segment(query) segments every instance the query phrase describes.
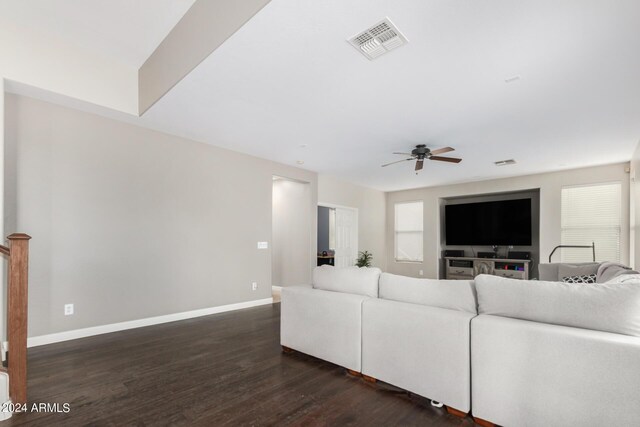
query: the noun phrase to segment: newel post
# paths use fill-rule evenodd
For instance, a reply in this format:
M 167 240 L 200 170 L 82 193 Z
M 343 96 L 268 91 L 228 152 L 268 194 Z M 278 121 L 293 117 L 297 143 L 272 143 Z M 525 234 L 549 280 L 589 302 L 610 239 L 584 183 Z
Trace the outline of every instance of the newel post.
M 14 404 L 27 404 L 27 318 L 28 296 L 28 273 L 29 241 L 32 237 L 22 233 L 15 233 L 8 236 L 10 253 L 9 262 L 8 299 L 7 310 L 7 325 L 9 349 L 8 365 L 10 396 Z

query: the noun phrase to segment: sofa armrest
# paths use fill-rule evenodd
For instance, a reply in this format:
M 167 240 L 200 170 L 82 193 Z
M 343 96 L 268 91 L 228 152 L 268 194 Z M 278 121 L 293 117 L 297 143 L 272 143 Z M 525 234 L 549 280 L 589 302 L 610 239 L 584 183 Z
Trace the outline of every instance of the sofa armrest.
M 558 272 L 559 268 L 559 263 L 539 263 L 538 266 L 538 275 L 539 280 L 544 281 L 559 281 L 559 276 Z
M 283 287 L 281 298 L 281 341 L 282 345 L 359 372 L 361 367 L 362 302 L 370 298 L 366 296 L 314 289 L 306 286 Z

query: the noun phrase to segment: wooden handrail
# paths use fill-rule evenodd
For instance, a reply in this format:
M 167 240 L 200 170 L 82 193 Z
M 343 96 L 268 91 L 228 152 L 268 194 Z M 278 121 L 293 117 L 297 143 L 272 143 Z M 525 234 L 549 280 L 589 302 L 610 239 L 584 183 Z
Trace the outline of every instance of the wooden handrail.
M 23 233 L 15 233 L 7 237 L 9 241 L 9 248 L 0 245 L 0 252 L 9 256 L 7 320 L 7 335 L 9 346 L 8 354 L 9 394 L 13 404 L 27 404 L 27 321 L 29 241 L 31 237 Z

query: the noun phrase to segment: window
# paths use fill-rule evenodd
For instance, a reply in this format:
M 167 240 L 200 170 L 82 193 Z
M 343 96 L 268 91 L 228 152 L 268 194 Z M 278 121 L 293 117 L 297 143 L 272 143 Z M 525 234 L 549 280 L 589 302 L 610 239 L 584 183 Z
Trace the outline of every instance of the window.
M 423 202 L 412 202 L 395 204 L 395 260 L 403 262 L 423 262 Z
M 584 186 L 566 187 L 562 189 L 561 198 L 561 245 L 590 245 L 595 242 L 596 261 L 609 261 L 620 262 L 621 210 L 621 184 L 617 182 Z M 561 262 L 573 262 L 590 261 L 592 256 L 588 249 L 561 249 Z

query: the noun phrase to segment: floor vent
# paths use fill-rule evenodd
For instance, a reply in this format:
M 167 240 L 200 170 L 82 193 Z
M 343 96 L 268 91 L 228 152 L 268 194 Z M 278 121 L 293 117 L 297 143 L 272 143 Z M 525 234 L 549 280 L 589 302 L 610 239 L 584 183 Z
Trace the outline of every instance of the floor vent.
M 374 59 L 396 48 L 408 43 L 407 39 L 387 17 L 380 22 L 368 29 L 352 37 L 347 41 L 370 60 Z

